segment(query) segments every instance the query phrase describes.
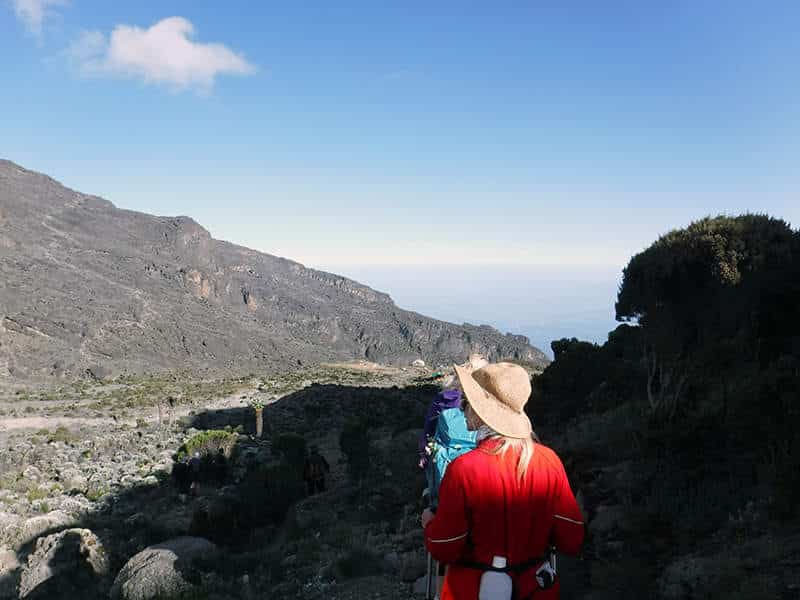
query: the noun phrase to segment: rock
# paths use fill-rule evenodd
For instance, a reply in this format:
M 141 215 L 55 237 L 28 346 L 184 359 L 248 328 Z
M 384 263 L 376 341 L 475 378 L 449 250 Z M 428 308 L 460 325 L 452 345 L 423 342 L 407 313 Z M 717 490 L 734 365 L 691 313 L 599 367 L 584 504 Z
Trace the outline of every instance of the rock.
M 417 553 L 407 554 L 403 557 L 400 573 L 401 580 L 405 582 L 413 582 L 426 573 L 427 569 L 426 559 L 424 555 Z
M 64 529 L 75 524 L 75 520 L 63 511 L 53 511 L 48 514 L 31 518 L 24 523 L 21 529 L 20 539 L 19 543 L 23 545 L 32 542 L 45 533 L 52 533 L 60 529 Z
M 8 513 L 0 513 L 0 545 L 5 545 L 15 549 L 20 539 L 23 520 L 20 516 Z
M 194 537 L 181 537 L 148 547 L 131 558 L 117 575 L 110 593 L 111 600 L 151 600 L 158 596 L 173 596 L 191 591 L 198 580 L 203 566 L 213 561 L 217 554 L 217 547 L 206 539 Z
M 33 553 L 28 556 L 27 565 L 22 569 L 19 587 L 19 599 L 42 599 L 86 596 L 88 590 L 109 573 L 108 557 L 98 538 L 89 529 L 70 529 L 39 538 Z
M 383 558 L 384 567 L 386 571 L 391 573 L 395 573 L 399 571 L 401 566 L 401 563 L 399 555 L 396 551 L 388 552 Z
M 602 505 L 597 508 L 596 514 L 588 524 L 589 529 L 595 536 L 606 537 L 617 531 L 622 530 L 627 513 L 626 509 L 622 505 L 606 506 Z
M 9 600 L 17 598 L 17 583 L 19 564 L 16 553 L 8 548 L 0 546 L 0 600 Z
M 423 576 L 414 581 L 412 588 L 412 593 L 415 595 L 424 595 L 427 590 L 427 576 L 423 574 Z
M 415 367 L 424 368 L 426 364 L 424 360 L 420 359 L 415 359 L 411 364 L 411 366 Z
M 677 600 L 686 598 L 687 590 L 706 590 L 714 588 L 721 576 L 718 562 L 712 557 L 685 556 L 679 558 L 666 567 L 657 580 L 656 585 L 658 597 L 664 600 Z
M 26 467 L 22 474 L 23 479 L 29 482 L 39 482 L 43 477 L 41 471 L 36 467 L 31 465 L 31 466 Z
M 110 377 L 111 373 L 109 369 L 104 366 L 95 364 L 88 367 L 85 371 L 85 375 L 89 378 L 96 381 L 101 381 Z
M 81 496 L 77 496 L 73 497 L 67 497 L 63 498 L 60 504 L 60 509 L 67 513 L 69 515 L 75 518 L 83 516 L 91 507 L 91 502 Z
M 88 491 L 88 479 L 80 473 L 74 472 L 65 478 L 65 491 L 71 494 L 79 493 L 84 494 Z

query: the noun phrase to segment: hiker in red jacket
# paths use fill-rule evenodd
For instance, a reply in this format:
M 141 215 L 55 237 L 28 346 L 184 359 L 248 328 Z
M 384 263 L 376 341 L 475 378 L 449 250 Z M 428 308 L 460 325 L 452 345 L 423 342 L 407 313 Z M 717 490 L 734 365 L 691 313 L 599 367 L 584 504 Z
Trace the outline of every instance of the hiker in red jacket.
M 508 363 L 497 363 L 473 371 L 460 367 L 455 367 L 465 398 L 463 405 L 469 428 L 477 431 L 478 447 L 454 460 L 447 469 L 440 488 L 440 502 L 436 513 L 426 510 L 422 516 L 426 547 L 436 560 L 449 564 L 440 600 L 477 600 L 482 586 L 486 597 L 525 600 L 558 599 L 559 584 L 545 556 L 550 546 L 564 554 L 578 554 L 584 538 L 583 520 L 562 464 L 555 451 L 537 442 L 524 408 L 531 393 L 530 378 L 524 368 Z M 548 573 L 555 582 L 549 588 Z

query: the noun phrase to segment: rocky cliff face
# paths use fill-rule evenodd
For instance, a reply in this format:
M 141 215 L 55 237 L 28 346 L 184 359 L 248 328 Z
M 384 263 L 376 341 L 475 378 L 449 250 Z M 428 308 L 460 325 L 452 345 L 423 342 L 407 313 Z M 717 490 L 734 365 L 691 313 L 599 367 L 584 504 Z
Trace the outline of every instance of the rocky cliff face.
M 0 161 L 0 378 L 21 378 L 181 369 L 218 374 L 284 369 L 307 363 L 358 358 L 400 365 L 418 358 L 434 363 L 464 360 L 471 350 L 486 353 L 491 359 L 514 358 L 544 364 L 547 358 L 522 336 L 503 335 L 490 327 L 443 323 L 397 307 L 387 295 L 343 277 L 307 268 L 298 263 L 213 239 L 205 229 L 188 217 L 158 217 L 116 208 L 106 200 L 67 189 L 49 177 L 26 170 L 8 161 Z

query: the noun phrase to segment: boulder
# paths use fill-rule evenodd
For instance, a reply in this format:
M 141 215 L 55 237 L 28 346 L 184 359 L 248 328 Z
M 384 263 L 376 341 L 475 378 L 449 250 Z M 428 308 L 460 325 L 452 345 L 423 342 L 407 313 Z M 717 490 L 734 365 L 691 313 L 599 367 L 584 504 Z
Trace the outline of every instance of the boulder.
M 18 596 L 17 593 L 17 583 L 19 564 L 16 553 L 8 548 L 0 546 L 0 600 L 16 600 Z
M 22 478 L 27 482 L 36 483 L 42 480 L 43 476 L 40 470 L 36 467 L 31 465 L 25 468 L 22 474 Z
M 624 530 L 629 511 L 625 509 L 622 505 L 612 505 L 610 506 L 602 505 L 597 507 L 595 516 L 589 521 L 588 528 L 596 537 L 608 537 L 621 530 Z
M 427 574 L 426 574 L 416 580 L 413 585 L 413 595 L 422 595 L 426 594 L 427 590 Z
M 426 574 L 427 570 L 427 565 L 426 556 L 418 552 L 404 554 L 401 561 L 400 574 L 401 580 L 408 583 L 412 583 L 422 576 Z
M 58 510 L 41 516 L 33 517 L 25 521 L 21 528 L 20 537 L 20 544 L 27 544 L 32 542 L 45 533 L 52 533 L 58 530 L 67 528 L 75 524 L 74 518 L 62 511 Z
M 173 596 L 190 592 L 199 581 L 201 572 L 217 557 L 217 547 L 206 539 L 195 537 L 180 537 L 149 547 L 135 555 L 127 562 L 118 574 L 111 589 L 110 597 L 114 600 L 150 600 L 159 596 Z
M 5 545 L 11 547 L 12 549 L 16 548 L 20 539 L 22 526 L 23 522 L 23 518 L 18 515 L 9 513 L 4 513 L 0 512 L 0 545 Z
M 90 530 L 75 528 L 38 538 L 34 552 L 28 556 L 27 565 L 22 569 L 19 587 L 19 599 L 36 599 L 84 597 L 90 589 L 109 573 L 108 557 L 101 542 Z

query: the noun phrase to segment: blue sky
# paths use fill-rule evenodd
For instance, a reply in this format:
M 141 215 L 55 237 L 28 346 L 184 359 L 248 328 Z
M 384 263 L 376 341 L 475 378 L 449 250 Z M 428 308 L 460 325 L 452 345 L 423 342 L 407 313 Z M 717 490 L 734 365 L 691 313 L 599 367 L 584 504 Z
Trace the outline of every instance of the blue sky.
M 276 3 L 180 1 L 0 0 L 0 156 L 52 175 L 73 188 L 106 197 L 122 207 L 154 213 L 191 215 L 217 237 L 314 265 L 351 272 L 366 265 L 553 265 L 616 271 L 661 233 L 711 213 L 771 212 L 800 226 L 800 35 L 800 3 L 708 0 L 645 2 L 343 2 Z

